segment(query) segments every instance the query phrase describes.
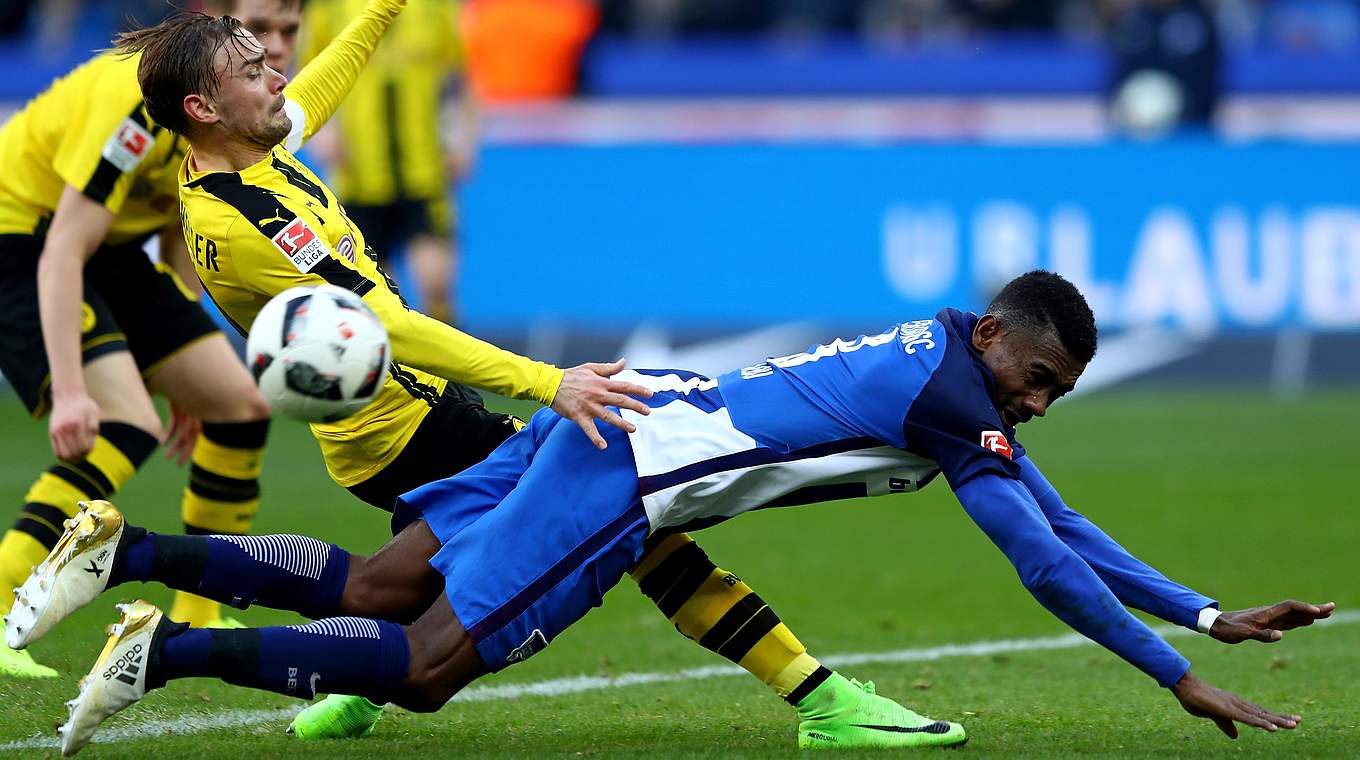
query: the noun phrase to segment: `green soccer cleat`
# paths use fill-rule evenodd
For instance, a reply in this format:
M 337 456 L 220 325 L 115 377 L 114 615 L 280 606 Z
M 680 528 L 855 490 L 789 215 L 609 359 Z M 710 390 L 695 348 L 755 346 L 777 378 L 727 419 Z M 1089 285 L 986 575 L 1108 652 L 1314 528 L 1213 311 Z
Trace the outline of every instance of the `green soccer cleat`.
M 798 733 L 800 749 L 897 748 L 956 746 L 968 741 L 963 728 L 960 724 L 930 719 L 876 694 L 873 683 L 847 679 L 834 672 L 826 681 L 815 689 L 798 704 L 800 723 Z
M 304 741 L 324 739 L 359 738 L 372 734 L 384 708 L 362 697 L 345 695 L 330 695 L 308 707 L 296 715 L 286 730 Z
M 36 662 L 28 651 L 12 649 L 0 642 L 0 675 L 24 678 L 50 678 L 58 676 L 58 672 L 54 669 Z

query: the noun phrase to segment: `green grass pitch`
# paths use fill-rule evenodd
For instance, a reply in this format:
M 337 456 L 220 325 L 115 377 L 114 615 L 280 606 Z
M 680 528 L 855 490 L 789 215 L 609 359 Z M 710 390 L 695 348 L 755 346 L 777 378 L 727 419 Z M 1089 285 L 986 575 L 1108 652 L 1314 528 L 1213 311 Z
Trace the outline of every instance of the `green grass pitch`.
M 1070 503 L 1156 567 L 1235 608 L 1296 597 L 1360 610 L 1360 471 L 1355 452 L 1356 394 L 1333 390 L 1293 401 L 1226 391 L 1111 393 L 1059 404 L 1049 418 L 1027 425 L 1020 438 Z M 931 662 L 868 662 L 841 669 L 930 716 L 964 721 L 972 739 L 959 757 L 1175 756 L 1220 757 L 1357 756 L 1360 731 L 1360 620 L 1289 633 L 1281 644 L 1228 647 L 1198 636 L 1174 639 L 1202 677 L 1271 707 L 1305 715 L 1299 730 L 1270 735 L 1251 729 L 1233 743 L 1207 722 L 1186 716 L 1171 696 L 1115 657 L 1092 646 L 941 659 Z M 105 724 L 119 740 L 86 749 L 87 757 L 182 757 L 553 756 L 746 757 L 794 754 L 795 719 L 791 710 L 748 676 L 730 676 L 606 688 L 561 695 L 453 703 L 434 716 L 390 711 L 370 740 L 305 745 L 282 734 L 291 699 L 202 681 L 177 682 Z M 963 515 L 942 481 L 920 494 L 773 511 L 744 517 L 698 535 L 713 560 L 749 581 L 817 655 L 871 654 L 910 648 L 1059 635 L 1068 631 L 1024 593 L 1008 564 Z M 628 580 L 593 613 L 537 657 L 487 682 L 493 686 L 726 664 L 676 634 Z M 258 532 L 301 532 L 336 542 L 354 551 L 372 550 L 386 539 L 386 520 L 328 481 L 316 446 L 301 425 L 279 419 L 267 455 Z M 0 680 L 0 744 L 12 754 L 55 756 L 32 739 L 49 736 L 101 644 L 103 626 L 115 618 L 110 595 L 61 626 L 33 651 L 63 676 L 45 681 Z M 29 482 L 50 457 L 44 424 L 33 423 L 8 393 L 0 398 L 0 495 L 16 508 Z M 156 529 L 175 530 L 185 474 L 158 457 L 117 499 L 134 520 Z M 253 626 L 296 621 L 287 614 L 252 608 L 238 616 Z M 158 587 L 120 589 L 119 599 L 141 594 L 164 604 L 170 594 Z

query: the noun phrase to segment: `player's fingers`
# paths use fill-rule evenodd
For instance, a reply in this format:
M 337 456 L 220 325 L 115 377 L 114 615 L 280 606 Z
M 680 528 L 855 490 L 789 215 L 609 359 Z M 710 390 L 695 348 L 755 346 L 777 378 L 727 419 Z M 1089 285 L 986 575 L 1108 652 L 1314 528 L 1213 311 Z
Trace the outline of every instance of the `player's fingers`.
M 598 449 L 603 450 L 607 448 L 607 444 L 599 432 L 595 425 L 593 417 L 583 413 L 579 415 L 573 416 L 573 419 L 596 447 Z
M 1255 630 L 1251 633 L 1251 638 L 1266 643 L 1272 643 L 1277 642 L 1283 638 L 1282 632 L 1274 629 L 1264 628 Z
M 603 422 L 624 430 L 629 433 L 636 432 L 636 428 L 633 424 L 628 422 L 612 410 L 605 409 L 598 415 Z
M 616 374 L 624 369 L 626 361 L 621 358 L 613 362 L 605 363 L 587 363 L 582 366 L 603 377 L 609 377 Z
M 1232 739 L 1238 738 L 1238 729 L 1231 719 L 1219 717 L 1212 718 L 1215 723 L 1225 735 Z
M 97 423 L 93 431 L 85 427 L 78 428 L 74 437 L 74 443 L 76 448 L 71 458 L 79 459 L 85 457 L 92 450 L 94 443 L 94 438 L 97 431 Z
M 1275 731 L 1279 728 L 1274 722 L 1263 714 L 1264 710 L 1256 704 L 1235 697 L 1233 705 L 1236 713 L 1233 717 L 1240 722 L 1269 731 Z
M 639 414 L 646 415 L 650 414 L 650 408 L 643 402 L 630 396 L 613 394 L 605 397 L 600 401 L 604 404 L 630 410 Z
M 611 392 L 631 395 L 643 398 L 649 398 L 654 394 L 653 390 L 640 385 L 623 381 L 611 380 L 606 383 L 606 389 Z
M 1265 708 L 1258 708 L 1261 715 L 1278 726 L 1285 728 L 1292 729 L 1297 726 L 1298 720 L 1294 716 L 1279 714 Z
M 49 435 L 50 441 L 54 456 L 58 459 L 67 459 L 67 452 L 68 448 L 64 440 L 61 435 L 54 431 Z

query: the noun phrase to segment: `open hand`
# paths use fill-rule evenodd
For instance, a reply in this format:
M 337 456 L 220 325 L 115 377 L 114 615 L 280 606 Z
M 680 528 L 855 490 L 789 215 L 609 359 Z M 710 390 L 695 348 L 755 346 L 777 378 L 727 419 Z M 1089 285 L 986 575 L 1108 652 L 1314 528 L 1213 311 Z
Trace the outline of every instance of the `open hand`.
M 1279 641 L 1283 636 L 1283 631 L 1310 625 L 1316 620 L 1328 618 L 1335 608 L 1335 603 L 1316 605 L 1293 600 L 1288 600 L 1272 605 L 1221 613 L 1210 629 L 1209 635 L 1222 642 L 1235 644 L 1249 639 L 1269 643 Z
M 202 421 L 171 401 L 169 407 L 171 422 L 164 445 L 166 458 L 182 467 L 191 457 L 202 429 Z
M 622 418 L 619 413 L 607 408 L 611 406 L 630 410 L 645 416 L 651 412 L 646 404 L 632 397 L 650 398 L 652 391 L 640 385 L 608 379 L 624 369 L 625 360 L 621 359 L 612 363 L 588 363 L 567 369 L 551 405 L 552 409 L 560 415 L 577 423 L 598 449 L 604 449 L 608 446 L 595 425 L 596 418 L 631 433 L 637 428 Z
M 1234 721 L 1273 732 L 1281 728 L 1294 729 L 1301 720 L 1301 716 L 1277 714 L 1199 679 L 1188 671 L 1171 689 L 1186 711 L 1192 715 L 1210 719 L 1230 738 L 1237 739 L 1238 731 Z

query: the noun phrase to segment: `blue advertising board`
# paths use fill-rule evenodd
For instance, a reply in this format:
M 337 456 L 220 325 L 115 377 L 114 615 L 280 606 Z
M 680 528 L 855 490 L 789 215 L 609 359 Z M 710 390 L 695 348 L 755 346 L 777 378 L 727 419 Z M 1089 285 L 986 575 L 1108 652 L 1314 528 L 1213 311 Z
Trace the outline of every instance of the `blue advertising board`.
M 977 308 L 1010 276 L 1037 267 L 1060 270 L 1083 288 L 1104 327 L 1158 325 L 1202 335 L 1267 331 L 1287 327 L 1326 331 L 1360 329 L 1360 149 L 1345 145 L 1227 144 L 1206 139 L 1143 144 L 1113 143 L 1078 146 L 927 145 L 493 146 L 484 151 L 475 179 L 461 192 L 465 262 L 461 292 L 463 313 L 474 328 L 512 328 L 551 319 L 566 326 L 626 329 L 641 322 L 680 326 L 738 327 L 807 319 L 836 323 L 889 322 L 928 313 L 945 304 Z

